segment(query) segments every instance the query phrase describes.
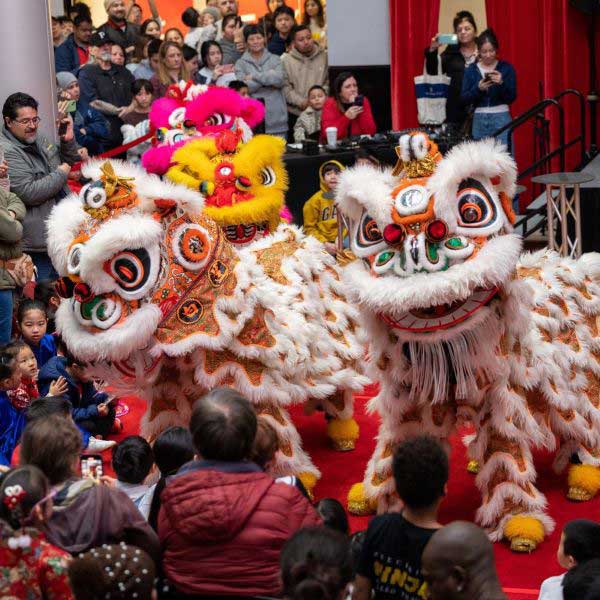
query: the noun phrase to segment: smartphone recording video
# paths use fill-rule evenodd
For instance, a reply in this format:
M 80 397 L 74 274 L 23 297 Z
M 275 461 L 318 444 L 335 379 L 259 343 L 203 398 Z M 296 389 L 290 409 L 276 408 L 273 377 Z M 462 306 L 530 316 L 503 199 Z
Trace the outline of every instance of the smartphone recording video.
M 364 105 L 364 96 L 362 95 L 357 95 L 355 98 L 353 105 L 361 107 Z
M 81 476 L 84 478 L 100 479 L 103 475 L 102 458 L 100 455 L 80 455 L 80 468 Z

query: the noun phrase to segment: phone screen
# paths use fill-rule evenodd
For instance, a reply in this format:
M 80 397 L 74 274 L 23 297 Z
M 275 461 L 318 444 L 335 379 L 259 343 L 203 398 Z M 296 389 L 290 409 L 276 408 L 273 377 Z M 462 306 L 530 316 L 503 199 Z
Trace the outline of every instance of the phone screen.
M 66 111 L 68 113 L 72 113 L 76 112 L 76 101 L 72 100 L 71 100 L 67 106 Z
M 102 457 L 99 455 L 80 455 L 80 471 L 83 478 L 99 479 L 103 474 L 103 466 Z
M 451 34 L 447 33 L 445 34 L 439 34 L 437 40 L 438 38 L 438 43 L 442 45 L 456 45 L 458 42 L 458 38 L 456 34 Z
M 358 106 L 362 107 L 364 103 L 364 96 L 362 95 L 358 95 L 355 97 L 354 104 L 356 106 Z

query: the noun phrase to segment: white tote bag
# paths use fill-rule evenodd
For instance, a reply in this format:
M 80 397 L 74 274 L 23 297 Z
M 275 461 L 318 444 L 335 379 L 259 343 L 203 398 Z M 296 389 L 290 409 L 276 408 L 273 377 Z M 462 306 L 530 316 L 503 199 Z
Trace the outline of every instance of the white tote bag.
M 451 77 L 442 74 L 441 58 L 438 54 L 438 66 L 436 75 L 428 75 L 426 68 L 426 62 L 424 63 L 423 74 L 414 78 L 418 112 L 418 122 L 422 125 L 438 125 L 443 123 L 446 118 L 446 104 Z

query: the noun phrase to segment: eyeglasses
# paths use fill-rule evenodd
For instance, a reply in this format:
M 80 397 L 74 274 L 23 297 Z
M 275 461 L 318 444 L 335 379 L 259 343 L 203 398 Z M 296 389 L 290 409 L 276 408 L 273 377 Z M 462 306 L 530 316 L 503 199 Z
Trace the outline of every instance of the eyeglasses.
M 23 126 L 29 125 L 29 124 L 33 125 L 37 125 L 41 122 L 41 118 L 39 117 L 33 117 L 35 118 L 15 119 L 14 120 L 15 122 Z

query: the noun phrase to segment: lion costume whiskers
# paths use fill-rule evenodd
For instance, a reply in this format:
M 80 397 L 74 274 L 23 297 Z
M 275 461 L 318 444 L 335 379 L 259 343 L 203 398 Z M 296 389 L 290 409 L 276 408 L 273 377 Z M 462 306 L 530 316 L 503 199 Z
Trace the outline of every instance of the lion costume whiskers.
M 401 138 L 397 170 L 383 173 L 367 166 L 344 171 L 335 196 L 350 231 L 350 247 L 355 259 L 343 269 L 350 296 L 359 307 L 369 336 L 369 375 L 382 386 L 370 405 L 382 418 L 376 449 L 368 465 L 363 484 L 354 485 L 348 497 L 352 512 L 364 513 L 391 502 L 395 493 L 391 469 L 393 446 L 412 434 L 428 432 L 445 442 L 460 418 L 473 422 L 476 434 L 468 452 L 481 466 L 476 480 L 483 500 L 476 517 L 496 541 L 507 536 L 514 551 L 531 551 L 554 527 L 546 511 L 546 497 L 536 488 L 531 449 L 536 446 L 556 451 L 556 469 L 564 468 L 574 453 L 581 464 L 569 465 L 569 498 L 580 500 L 590 499 L 600 488 L 600 256 L 591 253 L 574 262 L 547 250 L 521 256 L 521 238 L 512 232 L 516 169 L 513 159 L 493 140 L 462 144 L 442 159 L 435 144 L 420 132 Z
M 148 410 L 142 422 L 142 434 L 151 439 L 170 424 L 187 425 L 194 400 L 217 385 L 237 387 L 274 426 L 279 442 L 274 473 L 299 474 L 310 489 L 320 474 L 301 447 L 299 436 L 288 416 L 286 406 L 318 397 L 334 417 L 342 439 L 356 425 L 351 419 L 352 403 L 333 396 L 342 387 L 350 397 L 368 381 L 357 372 L 363 346 L 358 339 L 357 310 L 347 303 L 337 267 L 318 242 L 289 225 L 245 250 L 234 250 L 218 225 L 203 213 L 204 200 L 198 192 L 163 181 L 125 162 L 87 163 L 83 174 L 94 181 L 56 206 L 48 222 L 48 249 L 61 278 L 59 286 L 63 300 L 56 314 L 57 328 L 72 353 L 82 360 L 96 362 L 96 371 L 116 390 L 138 393 L 148 401 Z

